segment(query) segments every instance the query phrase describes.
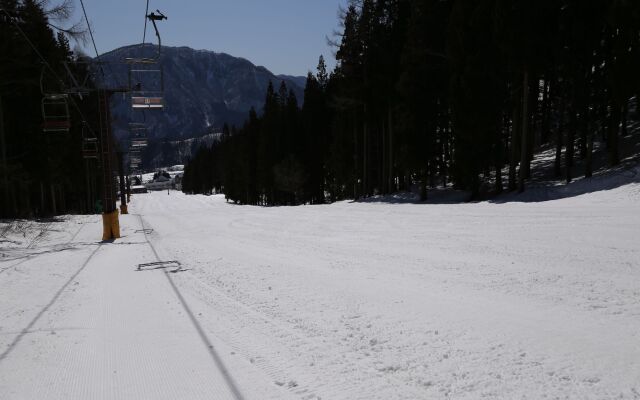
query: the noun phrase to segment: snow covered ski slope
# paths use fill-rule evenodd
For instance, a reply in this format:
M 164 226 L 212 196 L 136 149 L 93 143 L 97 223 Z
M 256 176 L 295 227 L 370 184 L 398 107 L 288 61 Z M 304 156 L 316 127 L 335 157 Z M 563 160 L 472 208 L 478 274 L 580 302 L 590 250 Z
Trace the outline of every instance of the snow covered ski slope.
M 0 399 L 286 399 L 640 399 L 640 185 L 635 183 L 608 190 L 540 203 L 412 204 L 350 203 L 290 208 L 260 208 L 226 204 L 224 198 L 157 193 L 134 196 L 130 215 L 121 217 L 123 239 L 112 243 L 98 244 L 101 228 L 98 217 L 67 217 L 64 221 L 17 226 L 0 225 Z M 139 263 L 178 260 L 179 265 L 136 271 Z

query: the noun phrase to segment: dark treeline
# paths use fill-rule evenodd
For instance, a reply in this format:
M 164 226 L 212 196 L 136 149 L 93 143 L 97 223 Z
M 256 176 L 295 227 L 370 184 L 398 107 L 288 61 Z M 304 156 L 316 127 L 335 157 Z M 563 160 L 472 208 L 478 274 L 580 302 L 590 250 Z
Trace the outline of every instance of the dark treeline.
M 326 102 L 326 85 L 329 80 L 322 60 L 317 77 L 309 74 L 304 95 L 304 105 L 301 109 L 294 93 L 282 82 L 277 92 L 271 83 L 267 91 L 263 115 L 259 117 L 253 109 L 245 125 L 240 129 L 225 127 L 219 140 L 210 148 L 201 148 L 186 168 L 183 183 L 183 191 L 194 193 L 209 193 L 213 191 L 224 191 L 227 197 L 243 204 L 276 204 L 323 203 L 324 198 L 326 175 L 325 166 L 328 142 L 326 135 L 329 111 Z
M 49 9 L 43 9 L 44 2 L 33 0 L 0 0 L 0 211 L 0 217 L 19 217 L 44 216 L 92 210 L 97 191 L 95 163 L 86 163 L 82 156 L 82 136 L 83 116 L 93 124 L 98 120 L 96 110 L 97 99 L 92 96 L 74 99 L 77 108 L 69 101 L 70 132 L 44 133 L 42 127 L 43 121 L 42 100 L 44 91 L 50 94 L 62 93 L 63 88 L 60 80 L 68 77 L 63 62 L 73 62 L 74 58 L 65 32 L 51 28 L 50 19 L 61 20 L 70 13 L 65 5 Z M 86 75 L 86 67 L 71 63 L 69 68 L 78 76 Z M 25 35 L 32 43 L 55 72 L 50 71 L 28 42 Z
M 283 85 L 277 90 L 270 86 L 262 116 L 253 112 L 242 128 L 225 130 L 220 141 L 210 149 L 201 149 L 185 170 L 184 191 L 190 193 L 224 192 L 228 198 L 239 203 L 269 205 L 311 203 L 389 193 L 419 185 L 422 199 L 426 199 L 429 186 L 453 184 L 477 197 L 485 191 L 524 190 L 531 173 L 531 160 L 539 147 L 555 148 L 555 175 L 569 182 L 577 175 L 591 176 L 594 168 L 594 141 L 604 143 L 610 165 L 620 163 L 620 141 L 626 134 L 630 100 L 639 93 L 640 79 L 640 2 L 629 0 L 364 0 L 352 3 L 343 14 L 336 69 L 328 77 L 322 62 L 316 75 L 309 75 L 302 109 Z

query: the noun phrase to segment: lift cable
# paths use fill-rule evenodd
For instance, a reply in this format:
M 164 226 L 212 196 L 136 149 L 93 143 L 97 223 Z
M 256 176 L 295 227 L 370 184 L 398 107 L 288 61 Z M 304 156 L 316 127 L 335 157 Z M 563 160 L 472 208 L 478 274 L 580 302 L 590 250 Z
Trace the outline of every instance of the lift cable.
M 148 17 L 147 18 L 149 6 L 149 0 L 146 0 L 146 5 L 144 17 L 144 25 L 143 38 L 142 42 L 141 51 L 144 52 L 144 48 L 146 40 L 147 23 Z M 146 124 L 146 117 L 145 110 L 141 110 L 142 112 L 143 120 Z
M 95 51 L 97 60 L 99 61 L 100 56 L 98 52 L 96 44 L 94 38 L 90 23 L 89 22 L 83 0 L 80 0 L 81 5 L 85 19 L 92 43 L 93 43 L 93 47 Z
M 100 55 L 97 48 L 94 38 L 93 32 L 87 15 L 83 0 L 80 0 L 81 5 L 87 26 L 93 46 L 96 56 L 96 60 L 100 63 Z M 122 87 L 120 84 L 118 77 L 114 72 L 109 63 L 107 66 L 111 75 L 114 79 L 118 87 Z M 101 72 L 104 78 L 104 71 L 101 64 L 98 64 Z
M 146 6 L 144 18 L 144 27 L 142 45 L 142 49 L 144 49 L 145 42 L 146 40 L 147 22 L 148 17 L 147 19 L 149 4 L 149 0 L 146 1 Z

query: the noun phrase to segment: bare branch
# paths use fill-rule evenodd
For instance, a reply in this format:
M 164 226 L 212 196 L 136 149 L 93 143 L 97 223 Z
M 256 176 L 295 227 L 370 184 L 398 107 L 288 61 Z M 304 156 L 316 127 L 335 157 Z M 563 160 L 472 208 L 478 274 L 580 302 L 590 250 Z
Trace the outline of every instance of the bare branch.
M 56 30 L 64 33 L 71 39 L 78 43 L 87 44 L 87 36 L 86 38 L 87 29 L 82 21 L 79 21 L 68 27 L 62 27 L 70 20 L 73 15 L 75 8 L 73 0 L 63 0 L 52 5 L 52 0 L 37 0 L 37 4 L 40 6 L 48 20 L 48 25 Z
M 50 6 L 51 3 L 50 0 L 40 0 L 36 3 L 43 9 L 45 15 L 51 20 L 58 21 L 66 21 L 72 17 L 74 10 L 74 4 L 72 0 L 63 0 L 61 3 Z
M 63 28 L 54 24 L 49 21 L 48 25 L 58 31 L 65 33 L 66 35 L 77 43 L 88 44 L 87 33 L 87 29 L 82 22 L 78 22 L 71 26 L 67 28 Z

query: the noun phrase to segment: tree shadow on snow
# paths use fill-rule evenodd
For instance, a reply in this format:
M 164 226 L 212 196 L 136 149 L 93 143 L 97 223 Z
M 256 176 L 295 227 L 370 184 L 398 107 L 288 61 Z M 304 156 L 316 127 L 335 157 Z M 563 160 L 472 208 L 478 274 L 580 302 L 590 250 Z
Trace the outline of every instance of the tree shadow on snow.
M 567 198 L 575 197 L 587 194 L 613 190 L 626 185 L 633 184 L 640 184 L 640 168 L 638 159 L 632 159 L 621 164 L 616 168 L 605 170 L 595 174 L 590 178 L 583 178 L 575 180 L 568 184 L 560 181 L 528 185 L 524 193 L 508 193 L 490 200 L 490 203 L 500 204 L 516 202 L 529 203 L 543 202 Z M 640 187 L 637 192 L 640 199 Z
M 350 201 L 350 203 L 375 204 L 451 204 L 464 203 L 468 201 L 470 197 L 470 192 L 447 188 L 445 189 L 439 188 L 437 189 L 430 189 L 428 192 L 428 197 L 426 201 L 421 201 L 418 193 L 406 191 L 394 193 L 389 195 L 378 195 Z

